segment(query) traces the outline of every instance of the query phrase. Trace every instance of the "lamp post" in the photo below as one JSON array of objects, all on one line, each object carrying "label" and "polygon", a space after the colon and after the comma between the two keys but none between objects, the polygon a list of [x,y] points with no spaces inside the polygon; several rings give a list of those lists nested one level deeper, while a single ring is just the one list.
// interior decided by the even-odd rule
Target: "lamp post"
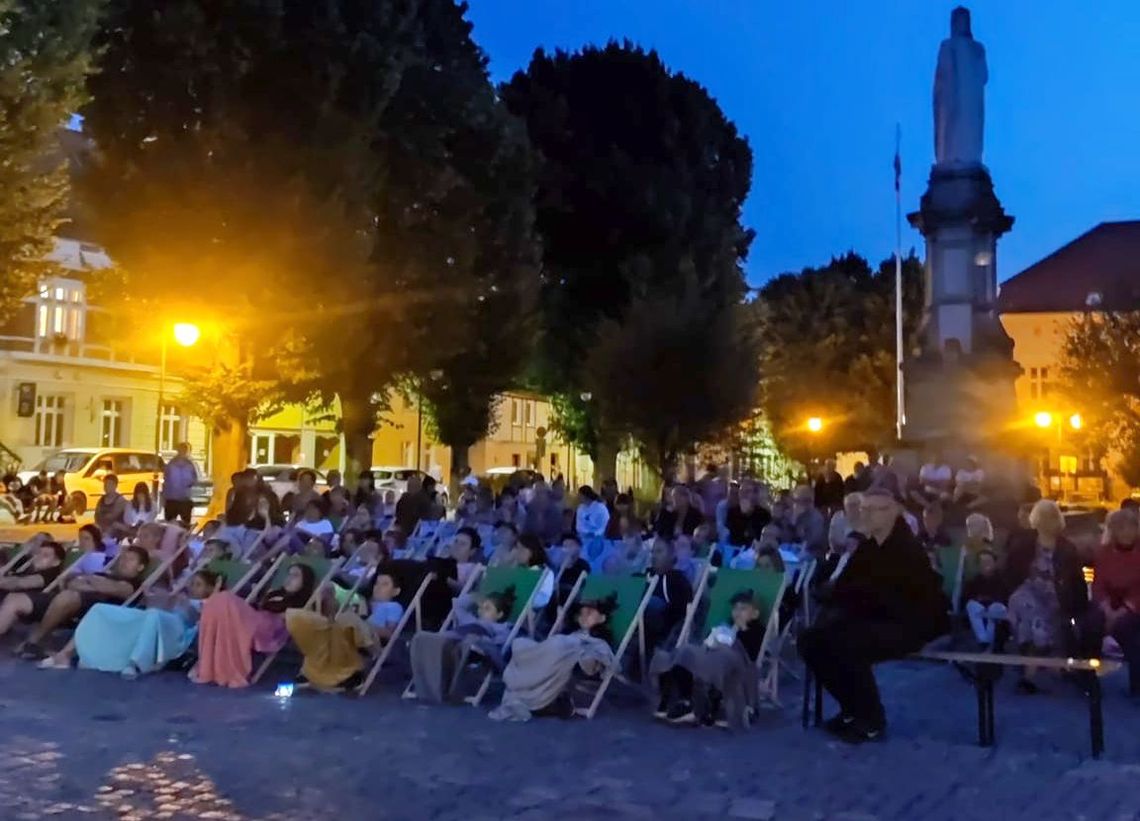
[{"label": "lamp post", "polygon": [[167,365],[168,339],[171,335],[177,344],[183,347],[191,347],[197,343],[202,332],[196,324],[181,322],[169,326],[164,326],[161,336],[160,371],[160,378],[155,420],[154,452],[155,458],[152,477],[152,492],[155,504],[158,504],[161,452],[161,434]]},{"label": "lamp post", "polygon": [[[1057,439],[1058,474],[1058,491],[1063,495],[1064,491],[1061,460],[1062,456],[1061,451],[1063,444],[1063,434],[1066,421],[1071,429],[1075,431],[1081,430],[1083,426],[1083,416],[1078,412],[1073,412],[1065,419],[1061,414],[1057,414],[1047,411],[1039,411],[1034,416],[1033,420],[1035,425],[1042,430],[1046,430],[1056,425]],[[1048,485],[1048,454],[1043,471],[1044,484]]]}]

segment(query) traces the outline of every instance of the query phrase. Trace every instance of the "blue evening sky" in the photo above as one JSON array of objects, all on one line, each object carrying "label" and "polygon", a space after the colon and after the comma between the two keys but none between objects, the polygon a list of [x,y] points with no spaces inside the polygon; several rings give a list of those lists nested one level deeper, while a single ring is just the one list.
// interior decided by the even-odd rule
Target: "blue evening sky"
[{"label": "blue evening sky", "polygon": [[[621,37],[656,49],[670,67],[704,84],[751,143],[755,157],[753,185],[744,218],[757,232],[749,263],[750,278],[758,283],[777,273],[823,262],[851,248],[877,262],[894,248],[893,153],[896,121],[902,123],[903,211],[916,210],[933,157],[931,92],[938,42],[947,35],[953,0],[502,0],[469,0],[475,38],[489,55],[494,78],[501,81],[526,65],[535,47],[572,49]],[[1140,219],[1140,0],[1098,0],[1076,3],[1053,0],[973,0],[973,34],[986,45],[989,67],[985,157],[1001,201],[1017,222],[998,247],[999,279],[1010,277],[1102,220]],[[921,237],[904,224],[903,248],[921,247]]]}]

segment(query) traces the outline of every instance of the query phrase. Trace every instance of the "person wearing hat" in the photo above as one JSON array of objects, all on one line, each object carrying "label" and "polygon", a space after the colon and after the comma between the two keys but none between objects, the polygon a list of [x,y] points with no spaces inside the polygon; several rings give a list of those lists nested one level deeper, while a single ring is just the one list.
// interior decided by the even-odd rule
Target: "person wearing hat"
[{"label": "person wearing hat", "polygon": [[490,712],[489,717],[494,720],[526,721],[533,716],[554,715],[570,719],[574,714],[574,705],[568,691],[575,668],[581,668],[586,675],[597,675],[614,663],[608,620],[617,608],[616,594],[602,599],[591,599],[580,602],[575,620],[576,628],[573,633],[553,635],[541,642],[525,637],[516,638],[511,645],[511,657],[502,676],[505,687],[500,706]]},{"label": "person wearing hat", "polygon": [[861,536],[853,547],[839,557],[818,591],[822,607],[815,624],[800,635],[798,649],[810,671],[839,704],[840,712],[824,725],[828,731],[852,743],[880,739],[887,724],[871,666],[890,659],[902,658],[948,630],[948,603],[941,589],[941,581],[902,515],[900,505],[889,489],[874,486],[863,494],[860,514]]},{"label": "person wearing hat", "polygon": [[758,707],[758,674],[756,660],[761,650],[765,633],[765,624],[754,593],[751,589],[739,591],[731,597],[731,616],[726,623],[713,628],[702,645],[684,644],[674,652],[656,651],[649,671],[658,675],[660,702],[653,716],[680,725],[698,724],[746,727]]}]

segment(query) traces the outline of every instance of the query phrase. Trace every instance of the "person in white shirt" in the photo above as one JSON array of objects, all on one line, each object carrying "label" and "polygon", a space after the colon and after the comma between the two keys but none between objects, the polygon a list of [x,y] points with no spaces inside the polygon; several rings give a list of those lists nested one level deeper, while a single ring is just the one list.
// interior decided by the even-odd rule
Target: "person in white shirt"
[{"label": "person in white shirt", "polygon": [[596,492],[590,486],[582,486],[579,490],[579,502],[576,514],[576,528],[579,536],[584,542],[588,539],[600,538],[604,536],[610,517],[609,510]]},{"label": "person in white shirt", "polygon": [[331,542],[336,530],[324,514],[323,505],[319,499],[312,499],[305,506],[302,519],[296,525],[296,531],[306,537],[305,541],[312,539],[319,539],[328,546]]},{"label": "person in white shirt", "polygon": [[143,525],[156,521],[157,509],[151,496],[149,485],[144,482],[139,482],[134,486],[132,498],[126,508],[124,520],[128,527],[134,532]]}]

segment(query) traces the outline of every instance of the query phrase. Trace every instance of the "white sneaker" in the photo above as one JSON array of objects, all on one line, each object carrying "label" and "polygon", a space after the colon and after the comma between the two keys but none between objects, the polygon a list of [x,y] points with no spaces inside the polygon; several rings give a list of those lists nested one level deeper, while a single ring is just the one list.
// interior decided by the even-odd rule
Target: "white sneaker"
[{"label": "white sneaker", "polygon": [[63,670],[70,669],[71,665],[70,662],[58,657],[54,655],[49,655],[37,663],[37,669],[56,669]]}]

